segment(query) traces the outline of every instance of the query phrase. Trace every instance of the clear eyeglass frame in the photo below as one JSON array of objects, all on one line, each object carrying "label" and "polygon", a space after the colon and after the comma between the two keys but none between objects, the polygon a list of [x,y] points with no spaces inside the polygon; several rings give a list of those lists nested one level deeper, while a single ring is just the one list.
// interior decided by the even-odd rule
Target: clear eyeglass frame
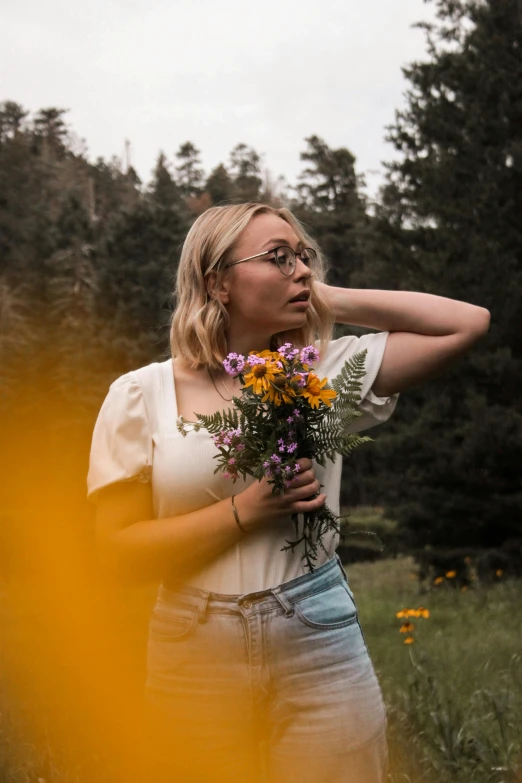
[{"label": "clear eyeglass frame", "polygon": [[280,271],[284,276],[288,276],[292,275],[296,267],[297,257],[308,266],[311,262],[317,258],[317,252],[312,248],[305,248],[297,253],[289,246],[282,245],[240,260],[228,263],[223,267],[226,268],[268,255],[274,255],[276,263]]}]

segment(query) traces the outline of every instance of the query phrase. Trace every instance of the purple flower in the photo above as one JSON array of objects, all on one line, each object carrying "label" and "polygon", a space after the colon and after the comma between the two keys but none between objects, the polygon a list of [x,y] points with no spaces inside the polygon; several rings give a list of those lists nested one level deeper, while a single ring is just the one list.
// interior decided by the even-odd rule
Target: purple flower
[{"label": "purple flower", "polygon": [[306,386],[308,373],[298,373],[294,376],[297,380],[297,383],[298,387],[303,388]]},{"label": "purple flower", "polygon": [[228,466],[232,466],[235,465],[236,460],[233,457],[228,459]]},{"label": "purple flower", "polygon": [[302,349],[300,356],[301,362],[304,364],[311,364],[319,360],[319,351],[312,344]]},{"label": "purple flower", "polygon": [[255,354],[250,354],[248,358],[247,359],[247,363],[252,367],[262,364],[266,364],[266,359]]},{"label": "purple flower", "polygon": [[291,416],[287,418],[287,423],[293,423],[294,419],[292,416]]},{"label": "purple flower", "polygon": [[237,452],[243,451],[245,448],[245,444],[243,443],[238,443],[235,448]]},{"label": "purple flower", "polygon": [[293,416],[297,419],[301,417],[301,415],[298,409],[294,409],[293,414]]},{"label": "purple flower", "polygon": [[243,371],[245,363],[245,359],[243,355],[232,352],[228,354],[227,358],[224,360],[223,365],[227,373],[232,376],[235,376],[239,374]]},{"label": "purple flower", "polygon": [[293,345],[289,342],[279,347],[278,351],[285,359],[290,360],[294,358],[299,352],[299,350],[293,347]]},{"label": "purple flower", "polygon": [[276,454],[275,454],[271,456],[271,460],[273,463],[280,464],[281,462],[281,458]]},{"label": "purple flower", "polygon": [[298,447],[296,442],[289,444],[287,447],[287,452],[291,454],[295,452]]}]

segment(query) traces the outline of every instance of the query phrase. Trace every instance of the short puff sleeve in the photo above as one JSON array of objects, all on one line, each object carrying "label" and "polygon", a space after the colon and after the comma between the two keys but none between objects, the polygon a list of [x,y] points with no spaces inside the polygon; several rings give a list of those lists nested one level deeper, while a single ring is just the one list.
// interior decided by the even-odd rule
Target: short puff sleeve
[{"label": "short puff sleeve", "polygon": [[93,433],[87,482],[87,496],[93,503],[97,501],[99,490],[117,482],[138,481],[144,483],[151,481],[153,447],[150,427],[142,391],[137,380],[129,372],[113,382],[99,412]]},{"label": "short puff sleeve", "polygon": [[361,401],[358,408],[362,415],[355,420],[349,429],[353,432],[357,432],[368,429],[386,421],[392,414],[397,404],[398,394],[387,397],[379,397],[371,390],[381,365],[389,332],[380,332],[360,336],[347,336],[331,341],[321,359],[317,369],[318,374],[326,375],[331,382],[341,371],[345,362],[361,351],[366,350],[365,369],[360,395]]}]

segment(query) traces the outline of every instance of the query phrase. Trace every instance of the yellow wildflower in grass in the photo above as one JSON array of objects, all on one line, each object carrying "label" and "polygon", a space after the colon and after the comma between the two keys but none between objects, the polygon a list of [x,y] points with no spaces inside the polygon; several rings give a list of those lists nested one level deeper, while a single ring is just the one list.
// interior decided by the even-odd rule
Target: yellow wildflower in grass
[{"label": "yellow wildflower in grass", "polygon": [[404,640],[404,644],[409,645],[414,643],[414,638],[411,636],[407,636]]},{"label": "yellow wildflower in grass", "polygon": [[423,607],[419,607],[417,611],[418,612],[418,616],[427,619],[430,617],[430,612],[427,608]]},{"label": "yellow wildflower in grass", "polygon": [[408,617],[408,609],[402,609],[396,613],[396,617],[399,618],[404,618]]},{"label": "yellow wildflower in grass", "polygon": [[406,616],[409,617],[418,617],[417,610],[412,608],[413,609],[408,609],[407,612]]},{"label": "yellow wildflower in grass", "polygon": [[503,574],[503,569],[497,569],[496,572],[495,571],[497,577],[501,577]]},{"label": "yellow wildflower in grass", "polygon": [[457,573],[455,570],[451,570],[447,572],[446,572],[445,576],[449,579],[455,578]]},{"label": "yellow wildflower in grass", "polygon": [[409,622],[402,624],[400,629],[400,633],[405,633],[409,634],[412,633],[415,628],[414,624],[410,622]]},{"label": "yellow wildflower in grass", "polygon": [[308,375],[306,386],[299,391],[300,395],[306,399],[312,408],[318,408],[321,403],[325,403],[330,408],[332,399],[336,397],[336,393],[334,390],[322,388],[327,384],[327,379],[326,377],[321,380],[315,373],[311,372]]},{"label": "yellow wildflower in grass", "polygon": [[433,583],[434,585],[438,585],[444,582],[444,577],[442,576],[438,576],[440,577],[435,578]]}]

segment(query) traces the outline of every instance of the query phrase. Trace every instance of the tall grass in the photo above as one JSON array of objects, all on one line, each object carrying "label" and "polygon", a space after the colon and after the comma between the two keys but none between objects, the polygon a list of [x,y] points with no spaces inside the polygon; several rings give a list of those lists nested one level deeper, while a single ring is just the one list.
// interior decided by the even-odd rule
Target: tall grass
[{"label": "tall grass", "polygon": [[[418,584],[413,563],[406,558],[351,566],[348,574],[358,602],[362,627],[380,680],[388,710],[391,760],[390,781],[420,783],[512,783],[521,780],[522,728],[522,583],[510,581],[460,592],[450,579],[427,590]],[[395,615],[399,609],[420,604],[429,609],[430,619],[416,621],[413,644],[406,646],[399,630],[401,622]]]}]

